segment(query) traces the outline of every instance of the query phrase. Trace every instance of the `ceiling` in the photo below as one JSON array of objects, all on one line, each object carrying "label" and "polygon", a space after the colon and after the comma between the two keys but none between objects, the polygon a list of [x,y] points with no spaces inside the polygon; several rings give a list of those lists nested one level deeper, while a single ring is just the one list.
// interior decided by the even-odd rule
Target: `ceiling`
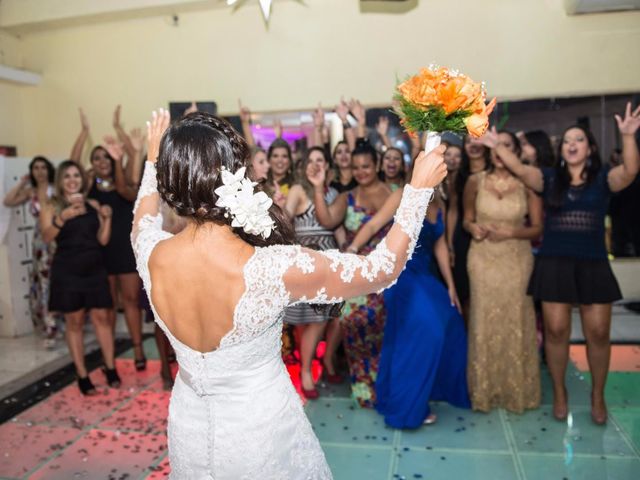
[{"label": "ceiling", "polygon": [[565,0],[565,9],[568,15],[589,14],[634,10],[640,10],[640,0]]}]

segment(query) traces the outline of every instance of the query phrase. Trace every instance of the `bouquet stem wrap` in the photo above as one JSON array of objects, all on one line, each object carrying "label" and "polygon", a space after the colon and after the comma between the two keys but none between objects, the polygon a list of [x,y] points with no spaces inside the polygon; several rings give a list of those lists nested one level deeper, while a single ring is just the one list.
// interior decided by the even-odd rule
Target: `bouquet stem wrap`
[{"label": "bouquet stem wrap", "polygon": [[442,134],[438,132],[430,131],[426,131],[424,137],[425,135],[425,154],[429,154],[433,150],[440,145],[441,141]]}]

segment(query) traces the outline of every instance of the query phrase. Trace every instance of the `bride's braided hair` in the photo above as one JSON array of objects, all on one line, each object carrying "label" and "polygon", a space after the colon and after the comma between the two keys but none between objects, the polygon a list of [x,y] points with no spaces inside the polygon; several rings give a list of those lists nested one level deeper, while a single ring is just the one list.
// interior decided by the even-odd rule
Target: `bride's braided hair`
[{"label": "bride's braided hair", "polygon": [[[199,223],[211,222],[221,225],[230,225],[232,220],[225,209],[215,205],[218,198],[214,191],[222,184],[220,171],[224,168],[232,172],[236,171],[247,164],[250,152],[248,145],[229,123],[218,117],[201,111],[190,114],[171,125],[162,138],[157,165],[158,190],[162,199],[180,216],[190,218]],[[276,228],[267,239],[246,233],[240,228],[234,228],[234,232],[249,243],[258,246],[293,243],[294,234],[290,223],[279,207],[275,204],[268,210],[275,223]]]}]

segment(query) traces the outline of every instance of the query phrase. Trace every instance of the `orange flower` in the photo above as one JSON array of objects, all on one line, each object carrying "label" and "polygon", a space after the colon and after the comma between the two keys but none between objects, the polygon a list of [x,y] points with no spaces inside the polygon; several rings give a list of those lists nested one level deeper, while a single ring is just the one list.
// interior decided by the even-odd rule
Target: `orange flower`
[{"label": "orange flower", "polygon": [[486,106],[482,100],[482,107],[478,106],[475,112],[464,120],[465,124],[470,135],[477,138],[483,135],[486,131],[489,125],[489,116],[496,104],[496,98],[493,98]]},{"label": "orange flower", "polygon": [[473,114],[463,120],[468,131],[471,136],[477,138],[483,135],[486,131],[488,129],[489,123],[488,117],[481,114]]}]

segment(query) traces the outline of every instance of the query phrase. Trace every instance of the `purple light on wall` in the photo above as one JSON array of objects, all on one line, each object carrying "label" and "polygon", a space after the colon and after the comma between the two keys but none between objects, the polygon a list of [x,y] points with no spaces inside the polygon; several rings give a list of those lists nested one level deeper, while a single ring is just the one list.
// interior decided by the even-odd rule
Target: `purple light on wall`
[{"label": "purple light on wall", "polygon": [[[263,148],[267,148],[276,138],[275,130],[271,127],[263,127],[259,125],[252,125],[251,128],[252,133],[257,144],[262,146]],[[306,136],[301,129],[293,128],[284,128],[283,135],[283,139],[291,145],[296,141]]]}]

